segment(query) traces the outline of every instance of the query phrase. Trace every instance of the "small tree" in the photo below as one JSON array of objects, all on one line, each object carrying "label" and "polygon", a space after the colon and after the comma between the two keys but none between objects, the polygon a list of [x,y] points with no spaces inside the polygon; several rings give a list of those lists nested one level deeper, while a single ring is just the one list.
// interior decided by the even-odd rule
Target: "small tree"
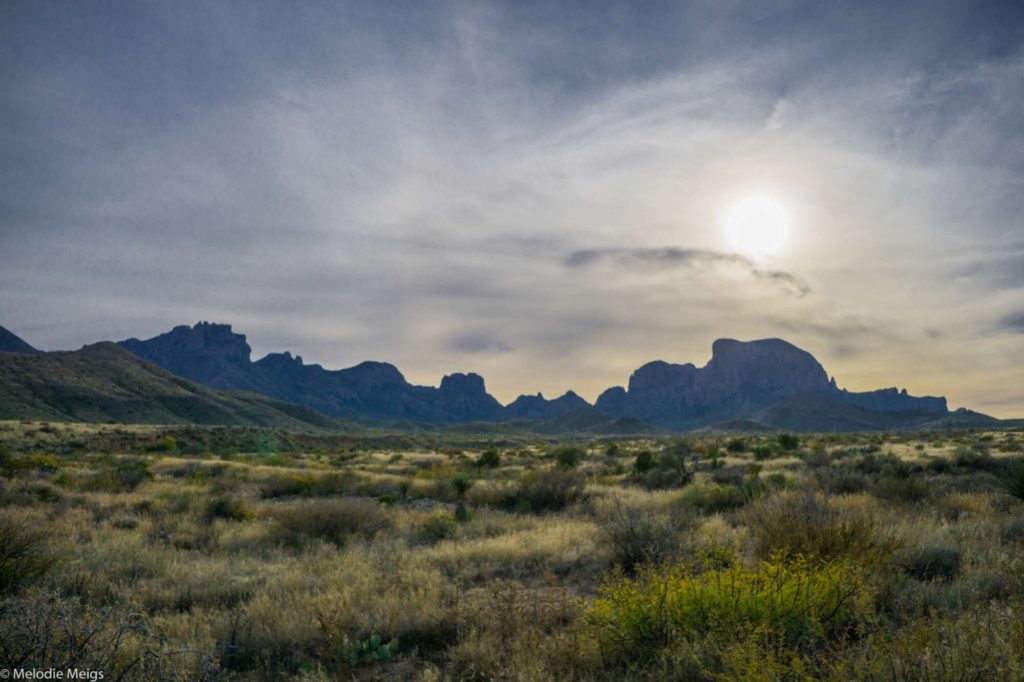
[{"label": "small tree", "polygon": [[498,451],[494,446],[489,447],[480,454],[476,461],[476,465],[481,468],[498,468],[501,464],[501,457]]},{"label": "small tree", "polygon": [[649,450],[643,450],[636,454],[634,462],[634,472],[638,474],[642,474],[652,470],[657,466],[653,453]]},{"label": "small tree", "polygon": [[555,458],[558,467],[565,469],[571,469],[576,467],[583,459],[585,454],[583,449],[577,446],[564,446],[556,449],[553,454]]}]

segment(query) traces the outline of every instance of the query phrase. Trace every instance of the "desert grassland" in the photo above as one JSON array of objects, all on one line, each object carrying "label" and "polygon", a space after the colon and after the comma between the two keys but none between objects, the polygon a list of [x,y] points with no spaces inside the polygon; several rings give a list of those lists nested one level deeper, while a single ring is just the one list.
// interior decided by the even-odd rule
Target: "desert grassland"
[{"label": "desert grassland", "polygon": [[396,441],[201,427],[138,427],[5,422],[0,430],[0,662],[7,666],[103,669],[106,679],[717,680],[1024,680],[1024,434],[1007,431],[916,434],[708,436],[545,442],[533,438],[403,437]]}]

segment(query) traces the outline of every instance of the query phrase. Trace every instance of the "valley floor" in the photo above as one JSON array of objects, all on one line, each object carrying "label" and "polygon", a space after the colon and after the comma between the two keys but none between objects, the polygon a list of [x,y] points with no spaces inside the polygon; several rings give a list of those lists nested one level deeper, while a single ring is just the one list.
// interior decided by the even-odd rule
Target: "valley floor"
[{"label": "valley floor", "polygon": [[9,669],[73,669],[103,672],[103,679],[154,680],[396,679],[401,680],[1024,680],[1024,434],[1013,431],[799,436],[775,435],[608,441],[518,439],[503,436],[492,444],[465,436],[343,437],[224,427],[160,427],[2,422],[0,430],[0,662]]}]

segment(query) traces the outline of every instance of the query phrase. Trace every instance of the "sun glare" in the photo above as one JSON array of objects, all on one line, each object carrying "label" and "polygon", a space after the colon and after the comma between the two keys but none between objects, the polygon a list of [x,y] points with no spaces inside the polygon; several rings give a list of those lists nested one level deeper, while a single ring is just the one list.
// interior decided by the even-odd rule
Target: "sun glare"
[{"label": "sun glare", "polygon": [[791,230],[791,219],[786,206],[776,198],[766,195],[751,195],[738,200],[727,212],[724,223],[726,238],[731,249],[746,256],[763,260],[779,254],[785,246]]}]

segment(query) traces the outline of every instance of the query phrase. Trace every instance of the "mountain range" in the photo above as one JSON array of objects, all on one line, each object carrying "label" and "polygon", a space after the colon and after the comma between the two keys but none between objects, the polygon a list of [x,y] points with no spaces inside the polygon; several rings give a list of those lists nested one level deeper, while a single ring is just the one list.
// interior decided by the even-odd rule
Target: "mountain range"
[{"label": "mountain range", "polygon": [[[8,367],[18,366],[22,380],[13,389],[39,394],[40,387],[65,376],[73,355],[79,371],[102,360],[105,373],[120,365],[130,368],[132,376],[159,376],[161,396],[185,390],[197,400],[220,400],[230,414],[242,414],[241,399],[251,412],[258,395],[260,408],[281,412],[284,405],[301,406],[307,411],[284,416],[310,425],[326,414],[319,426],[327,426],[330,418],[364,421],[397,421],[442,426],[480,422],[529,423],[535,431],[631,432],[655,429],[674,431],[715,428],[780,429],[807,431],[840,431],[932,427],[955,422],[979,425],[999,421],[968,411],[949,412],[945,397],[915,397],[895,388],[859,393],[841,389],[811,354],[779,338],[744,342],[721,338],[712,345],[712,357],[704,367],[658,361],[645,364],[630,375],[627,386],[607,388],[592,405],[572,391],[550,400],[539,394],[521,396],[504,406],[486,391],[484,379],[474,372],[445,375],[437,387],[411,385],[393,364],[367,361],[346,369],[329,370],[286,352],[272,353],[255,361],[245,336],[233,331],[230,325],[201,322],[191,327],[183,325],[148,340],[132,339],[87,347],[75,353],[40,353],[0,326],[0,369],[4,369],[3,387],[11,394]],[[35,365],[40,379],[29,388],[24,381]],[[90,414],[80,406],[65,413],[80,419]],[[161,409],[150,409],[156,419],[174,400],[160,400]],[[188,420],[188,415],[172,409],[165,418]],[[62,357],[58,373],[53,357]],[[149,389],[137,386],[139,396]]]}]

